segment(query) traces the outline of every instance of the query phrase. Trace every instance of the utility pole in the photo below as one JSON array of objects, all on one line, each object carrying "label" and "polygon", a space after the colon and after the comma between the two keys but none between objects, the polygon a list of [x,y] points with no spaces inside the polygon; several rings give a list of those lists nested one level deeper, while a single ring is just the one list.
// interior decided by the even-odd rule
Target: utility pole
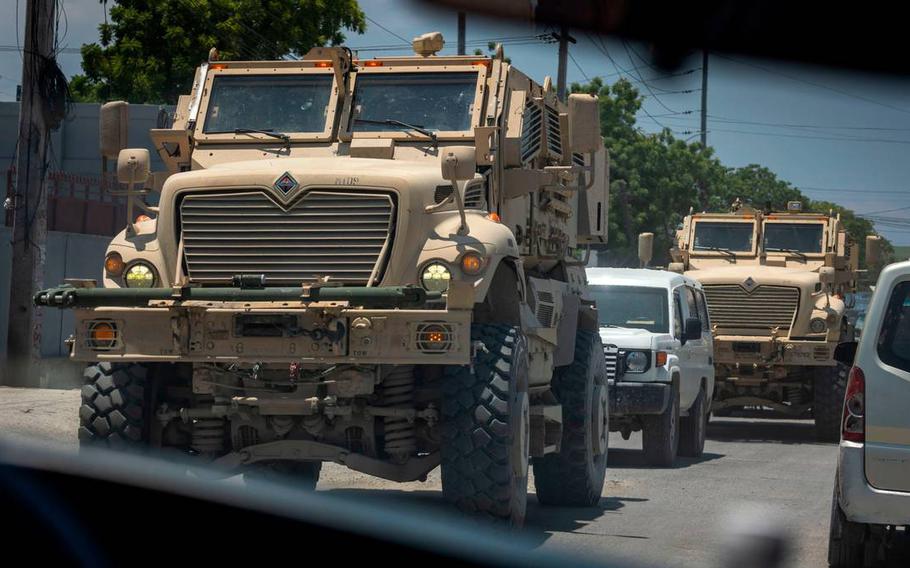
[{"label": "utility pole", "polygon": [[50,131],[46,118],[47,101],[42,99],[40,82],[47,79],[43,73],[49,59],[53,60],[55,0],[28,0],[26,9],[22,83],[16,163],[16,185],[13,203],[12,260],[6,377],[6,384],[28,385],[38,369],[40,357],[42,319],[40,310],[32,305],[33,294],[43,287],[47,220],[47,202],[45,190],[48,146]]},{"label": "utility pole", "polygon": [[557,95],[560,100],[565,101],[567,96],[566,77],[567,73],[568,43],[576,43],[576,39],[570,36],[568,26],[562,25],[559,33],[551,33],[551,36],[555,38],[559,43],[559,49],[557,81]]},{"label": "utility pole", "polygon": [[466,15],[464,11],[459,11],[457,15],[458,19],[458,55],[466,55],[465,27],[466,29]]},{"label": "utility pole", "polygon": [[707,146],[707,106],[708,84],[708,69],[709,55],[707,49],[703,50],[702,75],[701,102],[701,144],[705,149]]}]

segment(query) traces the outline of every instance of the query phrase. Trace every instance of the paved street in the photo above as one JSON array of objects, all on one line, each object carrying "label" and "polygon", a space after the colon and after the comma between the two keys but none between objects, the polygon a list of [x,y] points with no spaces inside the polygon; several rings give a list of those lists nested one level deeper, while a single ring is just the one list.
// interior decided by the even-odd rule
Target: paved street
[{"label": "paved street", "polygon": [[[721,528],[730,525],[731,514],[756,508],[776,525],[786,528],[795,539],[791,565],[801,567],[825,567],[829,510],[837,447],[813,443],[811,421],[740,419],[715,419],[709,427],[706,454],[700,459],[682,459],[675,469],[652,469],[644,467],[638,450],[640,439],[637,435],[624,442],[617,433],[611,435],[610,466],[600,506],[586,509],[540,508],[531,495],[526,534],[533,544],[545,549],[564,550],[595,556],[609,554],[663,566],[702,566],[714,563],[723,535]],[[0,433],[7,436],[37,438],[50,445],[74,445],[79,390],[19,389],[0,387]],[[332,465],[325,468],[318,489],[368,499],[399,499],[442,508],[438,470],[424,483],[396,484],[375,479]]]}]

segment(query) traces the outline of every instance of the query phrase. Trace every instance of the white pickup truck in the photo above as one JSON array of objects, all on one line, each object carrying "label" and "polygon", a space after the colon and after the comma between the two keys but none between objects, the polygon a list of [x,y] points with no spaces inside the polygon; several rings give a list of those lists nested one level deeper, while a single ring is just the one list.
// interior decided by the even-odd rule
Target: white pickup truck
[{"label": "white pickup truck", "polygon": [[[714,387],[713,343],[705,300],[701,286],[697,281],[676,273],[652,269],[588,268],[589,292],[598,305],[600,332],[607,359],[610,411],[610,431],[619,431],[626,440],[633,431],[641,430],[646,463],[666,467],[673,465],[677,455],[697,457],[703,453],[706,425]],[[618,356],[609,345],[619,348]],[[623,365],[625,369],[617,372],[617,365]]]}]

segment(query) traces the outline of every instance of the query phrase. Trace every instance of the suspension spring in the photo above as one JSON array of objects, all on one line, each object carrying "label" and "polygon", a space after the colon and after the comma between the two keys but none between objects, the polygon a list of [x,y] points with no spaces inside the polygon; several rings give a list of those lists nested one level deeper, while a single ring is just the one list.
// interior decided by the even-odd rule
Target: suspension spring
[{"label": "suspension spring", "polygon": [[225,420],[220,418],[199,418],[192,421],[192,433],[191,448],[196,451],[203,454],[218,454],[223,452],[225,443]]},{"label": "suspension spring", "polygon": [[[381,385],[382,399],[382,405],[388,407],[412,408],[414,397],[414,370],[413,366],[382,367],[383,372]],[[403,462],[416,451],[417,446],[415,424],[404,418],[392,417],[384,417],[384,448],[386,453],[396,461]]]}]

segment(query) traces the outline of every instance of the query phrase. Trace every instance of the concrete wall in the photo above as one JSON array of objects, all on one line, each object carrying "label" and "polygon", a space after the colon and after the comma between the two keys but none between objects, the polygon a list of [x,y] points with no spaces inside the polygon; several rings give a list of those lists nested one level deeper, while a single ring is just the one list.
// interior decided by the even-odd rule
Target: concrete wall
[{"label": "concrete wall", "polygon": [[[110,237],[54,232],[50,232],[48,236],[45,281],[45,286],[53,286],[62,283],[65,278],[93,278],[100,281],[102,274],[103,259]],[[73,332],[73,317],[71,312],[66,310],[46,309],[44,313],[42,344],[41,350],[44,357],[61,357],[67,354],[62,342]],[[7,347],[9,300],[9,286],[11,266],[10,228],[0,226],[0,357],[5,356]]]},{"label": "concrete wall", "polygon": [[[100,105],[96,103],[75,103],[71,114],[51,136],[50,171],[64,171],[71,174],[98,175],[101,170],[101,160],[99,152],[99,113]],[[148,135],[148,130],[157,126],[160,107],[156,105],[129,105],[129,147],[149,148],[152,158],[152,170],[164,169]],[[14,162],[18,131],[19,102],[0,102],[0,172],[5,172]],[[169,112],[173,112],[173,107],[163,107]]]}]

